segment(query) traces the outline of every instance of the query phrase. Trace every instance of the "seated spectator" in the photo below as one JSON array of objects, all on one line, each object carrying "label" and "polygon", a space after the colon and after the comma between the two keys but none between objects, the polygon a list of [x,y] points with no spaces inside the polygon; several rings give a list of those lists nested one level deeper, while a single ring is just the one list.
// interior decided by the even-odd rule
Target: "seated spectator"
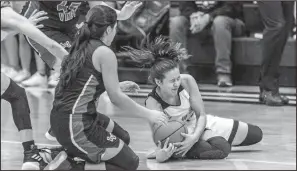
[{"label": "seated spectator", "polygon": [[240,36],[244,34],[244,24],[242,20],[242,5],[240,2],[230,1],[232,2],[214,1],[185,1],[183,2],[179,2],[179,8],[182,15],[171,18],[170,23],[170,36],[173,41],[181,43],[183,47],[186,47],[187,37],[189,33],[194,34],[206,31],[206,33],[210,33],[212,35],[216,52],[215,65],[217,77],[217,82],[218,86],[225,87],[233,86],[231,76],[232,63],[230,58],[231,54],[231,47],[232,37],[236,36]]},{"label": "seated spectator", "polygon": [[[144,1],[142,6],[136,11],[132,17],[127,20],[118,21],[117,31],[117,35],[114,42],[116,42],[115,47],[112,47],[118,50],[122,50],[121,47],[128,45],[137,48],[139,48],[143,40],[148,36],[152,39],[157,35],[168,35],[169,31],[168,24],[169,17],[170,1]],[[126,1],[108,1],[107,4],[112,7],[119,10],[123,7]],[[126,53],[124,52],[120,52],[116,55],[125,57]]]}]

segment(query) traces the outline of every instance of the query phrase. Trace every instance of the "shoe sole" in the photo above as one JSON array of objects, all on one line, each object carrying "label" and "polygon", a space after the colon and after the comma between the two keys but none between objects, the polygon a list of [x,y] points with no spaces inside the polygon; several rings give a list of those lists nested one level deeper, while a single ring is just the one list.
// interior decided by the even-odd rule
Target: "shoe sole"
[{"label": "shoe sole", "polygon": [[48,140],[57,142],[57,139],[49,134],[47,131],[45,134],[45,136]]},{"label": "shoe sole", "polygon": [[220,83],[216,84],[220,87],[232,87],[233,85],[232,84],[222,83]]},{"label": "shoe sole", "polygon": [[25,162],[27,163],[23,163],[22,168],[22,170],[40,170],[39,163],[37,162]]},{"label": "shoe sole", "polygon": [[286,104],[282,103],[269,103],[269,102],[264,100],[264,99],[259,98],[259,100],[260,104],[264,104],[268,106],[283,106]]},{"label": "shoe sole", "polygon": [[45,170],[54,170],[58,169],[58,168],[67,158],[68,157],[65,151],[61,151],[55,158],[55,159],[48,164],[44,169]]}]

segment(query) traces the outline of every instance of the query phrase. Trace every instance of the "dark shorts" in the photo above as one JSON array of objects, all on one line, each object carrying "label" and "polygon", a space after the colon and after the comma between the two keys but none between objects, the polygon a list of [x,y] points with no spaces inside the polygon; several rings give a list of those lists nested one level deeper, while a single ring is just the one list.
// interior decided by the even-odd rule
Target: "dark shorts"
[{"label": "dark shorts", "polygon": [[[57,42],[68,51],[71,48],[72,40],[69,36],[59,31],[48,29],[41,29],[42,32],[47,36],[53,40]],[[26,35],[26,39],[30,45],[40,56],[45,63],[51,68],[53,68],[53,66],[55,63],[55,61],[56,57],[51,54],[48,50],[33,40],[29,38]]]},{"label": "dark shorts", "polygon": [[[70,27],[67,29],[63,29],[59,30],[55,28],[45,26],[41,29],[40,29],[43,33],[53,40],[57,42],[61,45],[68,51],[71,47],[72,42],[75,37],[76,32],[77,34],[77,30],[76,26]],[[51,68],[52,68],[55,62],[55,57],[45,48],[36,42],[31,39],[27,37],[26,38],[28,42],[32,47],[41,57],[44,62]],[[39,9],[39,5],[38,2],[32,1],[28,1],[23,8],[22,13],[26,18],[29,18],[35,9]]]},{"label": "dark shorts", "polygon": [[59,114],[52,111],[50,119],[52,129],[58,141],[63,147],[67,149],[69,155],[73,157],[79,157],[89,162],[94,163],[99,163],[103,154],[107,148],[115,148],[119,147],[120,139],[109,132],[101,126],[101,118],[99,113],[93,115],[81,114],[70,114],[72,115]]}]

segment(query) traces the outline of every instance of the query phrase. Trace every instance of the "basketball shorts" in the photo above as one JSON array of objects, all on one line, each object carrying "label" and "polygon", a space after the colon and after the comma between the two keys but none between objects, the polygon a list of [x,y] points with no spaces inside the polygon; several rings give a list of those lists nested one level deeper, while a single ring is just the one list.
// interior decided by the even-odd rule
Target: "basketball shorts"
[{"label": "basketball shorts", "polygon": [[211,138],[216,136],[220,136],[224,138],[225,138],[231,145],[233,141],[238,127],[238,121],[231,119],[226,118],[222,118],[217,116],[209,115],[208,113],[207,118],[207,120],[206,129],[202,135],[201,136],[202,139],[206,141]]},{"label": "basketball shorts", "polygon": [[104,129],[98,122],[101,122],[99,112],[95,115],[81,114],[72,114],[68,115],[56,113],[52,112],[50,119],[51,127],[53,131],[56,136],[57,140],[67,151],[70,156],[75,157],[79,157],[89,162],[94,163],[99,163],[103,154],[107,148],[115,148],[119,147],[120,143],[120,139],[114,135]]}]

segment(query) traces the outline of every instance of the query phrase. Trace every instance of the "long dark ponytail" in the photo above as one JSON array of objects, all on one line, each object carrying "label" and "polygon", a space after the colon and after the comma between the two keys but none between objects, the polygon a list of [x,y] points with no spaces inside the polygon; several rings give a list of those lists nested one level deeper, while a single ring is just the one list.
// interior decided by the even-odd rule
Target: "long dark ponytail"
[{"label": "long dark ponytail", "polygon": [[64,58],[62,62],[60,78],[59,83],[57,89],[57,96],[62,95],[63,89],[71,83],[71,80],[77,77],[77,75],[82,68],[86,60],[87,55],[91,55],[86,49],[90,39],[101,39],[108,26],[114,27],[117,20],[117,15],[115,11],[111,8],[107,6],[99,5],[89,10],[86,16],[86,21],[82,27],[79,31],[79,33],[76,37],[69,52],[69,55]]},{"label": "long dark ponytail", "polygon": [[123,48],[128,52],[129,56],[134,62],[138,63],[140,67],[149,67],[150,69],[149,78],[148,78],[151,83],[155,84],[155,79],[160,79],[161,81],[164,77],[164,74],[170,70],[175,68],[179,66],[179,61],[187,59],[190,57],[187,53],[186,48],[181,48],[181,44],[173,42],[168,38],[162,36],[158,36],[154,41],[150,41],[148,37],[145,42],[140,49],[137,49],[127,46]]}]

